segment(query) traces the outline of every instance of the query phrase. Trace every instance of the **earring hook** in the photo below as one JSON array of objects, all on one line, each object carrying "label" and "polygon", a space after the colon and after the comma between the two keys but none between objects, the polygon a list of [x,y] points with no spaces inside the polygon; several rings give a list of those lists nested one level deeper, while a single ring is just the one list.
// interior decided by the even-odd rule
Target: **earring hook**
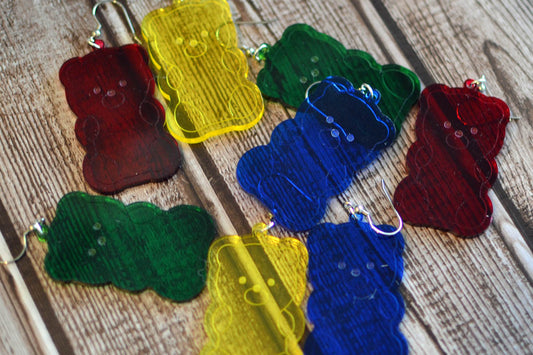
[{"label": "earring hook", "polygon": [[25,255],[27,251],[27,241],[28,235],[32,233],[36,233],[41,240],[46,235],[48,228],[44,218],[37,221],[24,232],[22,240],[23,248],[21,252],[17,256],[10,260],[0,260],[0,264],[6,265],[9,264],[14,263],[21,259]]},{"label": "earring hook", "polygon": [[316,81],[312,83],[307,87],[305,94],[305,100],[308,100],[309,93],[311,89],[315,86],[320,84],[321,83],[323,82],[321,81]]},{"label": "earring hook", "polygon": [[269,220],[268,224],[261,223],[257,223],[252,229],[254,233],[258,233],[262,234],[267,232],[272,228],[276,225],[275,224],[274,217],[272,213],[268,213]]},{"label": "earring hook", "polygon": [[370,227],[377,233],[383,235],[388,236],[392,236],[398,233],[402,230],[403,226],[403,220],[398,212],[395,208],[392,200],[386,187],[383,178],[381,182],[383,192],[387,198],[391,205],[394,211],[399,222],[398,226],[395,230],[390,232],[384,231],[380,229],[375,225],[371,215],[364,207],[363,205],[359,205],[355,206],[350,202],[346,201],[344,204],[344,208],[349,212],[350,216],[354,217],[358,214],[366,216],[368,219]]},{"label": "earring hook", "polygon": [[98,26],[96,30],[92,32],[92,33],[88,40],[89,45],[98,49],[102,48],[102,46],[94,41],[96,38],[101,36],[101,32],[102,26],[101,22],[97,19],[96,13],[99,6],[103,4],[110,3],[117,6],[121,9],[123,13],[131,33],[133,41],[138,44],[142,43],[137,36],[127,10],[122,3],[116,0],[102,0],[95,4],[92,10],[92,14]]}]

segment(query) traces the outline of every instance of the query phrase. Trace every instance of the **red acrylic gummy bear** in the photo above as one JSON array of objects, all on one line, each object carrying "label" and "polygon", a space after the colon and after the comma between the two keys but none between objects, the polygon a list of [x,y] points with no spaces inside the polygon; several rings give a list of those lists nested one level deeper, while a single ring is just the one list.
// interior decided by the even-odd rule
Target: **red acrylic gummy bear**
[{"label": "red acrylic gummy bear", "polygon": [[407,167],[410,174],[401,181],[395,192],[394,203],[402,218],[410,224],[429,226],[450,231],[462,237],[473,237],[483,232],[490,224],[492,217],[492,204],[487,194],[497,178],[497,165],[495,159],[503,144],[506,126],[509,121],[510,112],[508,107],[502,100],[482,94],[472,80],[468,80],[462,88],[452,88],[439,84],[429,86],[422,92],[420,100],[420,110],[416,123],[417,140],[410,148],[407,155]]},{"label": "red acrylic gummy bear", "polygon": [[170,177],[178,170],[180,163],[180,155],[177,143],[164,128],[165,116],[163,107],[154,97],[154,80],[148,65],[147,53],[140,45],[131,44],[116,48],[104,48],[98,49],[83,57],[73,58],[64,63],[59,72],[60,79],[65,87],[67,100],[72,110],[78,118],[75,127],[76,136],[87,152],[83,164],[83,173],[90,186],[99,192],[109,194],[146,182],[163,180]]}]

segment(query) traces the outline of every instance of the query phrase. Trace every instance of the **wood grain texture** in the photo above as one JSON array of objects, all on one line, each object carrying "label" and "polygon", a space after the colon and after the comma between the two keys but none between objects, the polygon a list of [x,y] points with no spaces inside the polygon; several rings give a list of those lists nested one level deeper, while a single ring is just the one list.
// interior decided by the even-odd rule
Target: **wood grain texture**
[{"label": "wood grain texture", "polygon": [[[401,326],[413,354],[470,353],[533,353],[533,270],[531,252],[533,245],[533,125],[531,114],[533,6],[520,0],[489,1],[459,0],[361,0],[234,0],[231,7],[244,21],[275,20],[265,26],[240,25],[242,45],[257,46],[263,42],[274,44],[288,25],[302,21],[340,40],[347,47],[368,51],[381,63],[396,62],[414,70],[425,85],[437,82],[459,87],[466,78],[487,75],[490,94],[504,99],[520,120],[509,124],[504,146],[497,158],[500,174],[491,196],[495,207],[493,224],[479,239],[463,240],[435,229],[406,226],[405,279],[401,290],[408,310]],[[90,52],[85,42],[96,24],[89,13],[95,1],[44,0],[37,2],[8,1],[0,15],[0,98],[0,234],[13,255],[21,248],[19,236],[38,217],[54,218],[56,202],[68,191],[79,190],[93,193],[82,178],[81,165],[85,152],[74,136],[75,117],[68,106],[57,74],[62,63],[70,58]],[[18,264],[0,270],[0,353],[49,353],[55,348],[61,353],[159,353],[198,354],[206,340],[202,322],[210,298],[206,291],[190,303],[178,304],[163,299],[151,291],[133,295],[110,286],[96,287],[53,282],[42,269],[46,246],[31,238],[29,255]],[[230,133],[193,146],[181,145],[185,161],[179,173],[166,182],[135,187],[114,196],[126,203],[146,200],[165,209],[180,203],[204,206],[216,219],[220,234],[247,233],[255,223],[266,220],[268,210],[239,187],[234,173],[237,162],[246,150],[268,142],[273,128],[296,112],[268,100],[263,121],[248,131]],[[331,201],[324,220],[342,224],[348,219],[341,203],[347,200],[364,203],[381,223],[393,223],[388,203],[377,187],[382,177],[391,192],[406,174],[405,159],[408,147],[415,141],[414,124],[418,108],[413,108],[396,143],[365,170],[358,172],[350,189]],[[100,15],[107,45],[120,45],[132,41],[119,13],[107,5]],[[147,12],[171,4],[170,0],[131,1],[126,4],[137,29]],[[306,234],[295,235],[278,226],[271,232],[279,237],[295,236],[305,242]],[[250,80],[254,80],[262,65],[250,59]],[[7,258],[7,248],[0,245],[1,257]]]}]

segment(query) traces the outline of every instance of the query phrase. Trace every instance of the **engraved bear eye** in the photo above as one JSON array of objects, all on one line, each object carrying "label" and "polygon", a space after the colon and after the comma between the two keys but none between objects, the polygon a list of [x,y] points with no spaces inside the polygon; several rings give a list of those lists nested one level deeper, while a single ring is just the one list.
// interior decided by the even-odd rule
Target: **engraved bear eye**
[{"label": "engraved bear eye", "polygon": [[120,80],[118,83],[119,86],[122,87],[122,88],[127,86],[127,81],[125,80]]},{"label": "engraved bear eye", "polygon": [[238,280],[239,284],[244,285],[247,281],[246,277],[244,276],[240,276]]},{"label": "engraved bear eye", "polygon": [[99,87],[94,87],[92,91],[93,91],[93,93],[97,95],[101,92],[101,88]]},{"label": "engraved bear eye", "polygon": [[478,133],[478,129],[476,127],[472,127],[470,130],[470,132],[472,135],[476,135]]},{"label": "engraved bear eye", "polygon": [[347,142],[352,142],[356,139],[352,133],[347,133],[343,130],[341,126],[337,125],[333,116],[327,116],[325,121],[329,124],[333,124],[339,128],[332,128],[330,132],[332,137],[337,138],[340,136],[340,131],[342,130],[343,135],[344,135]]}]

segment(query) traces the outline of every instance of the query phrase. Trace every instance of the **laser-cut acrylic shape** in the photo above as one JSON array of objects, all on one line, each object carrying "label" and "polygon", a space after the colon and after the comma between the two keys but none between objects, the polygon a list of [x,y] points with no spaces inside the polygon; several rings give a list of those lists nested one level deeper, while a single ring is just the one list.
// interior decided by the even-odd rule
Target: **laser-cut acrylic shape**
[{"label": "laser-cut acrylic shape", "polygon": [[279,124],[274,130],[269,144],[253,148],[242,156],[237,167],[237,178],[244,190],[254,195],[270,209],[278,223],[294,231],[302,231],[310,229],[318,223],[324,214],[329,198],[342,192],[348,187],[356,171],[362,168],[374,159],[382,148],[390,144],[396,135],[392,121],[380,112],[375,99],[356,89],[346,79],[333,77],[325,80],[311,89],[310,97],[300,107],[294,119],[287,120]]},{"label": "laser-cut acrylic shape", "polygon": [[73,58],[64,63],[60,70],[59,76],[64,86],[68,103],[78,118],[75,125],[76,136],[87,152],[83,162],[83,173],[86,180],[92,188],[99,192],[108,194],[115,193],[129,187],[152,181],[159,181],[169,178],[178,170],[181,160],[177,143],[164,128],[165,113],[161,105],[153,96],[155,87],[145,50],[136,44],[131,44],[116,48],[106,48],[98,49],[80,58]]},{"label": "laser-cut acrylic shape", "polygon": [[339,42],[333,38],[317,31],[310,26],[303,24],[296,24],[287,28],[278,42],[272,46],[266,45],[266,49],[261,50],[258,54],[265,62],[265,66],[258,75],[257,83],[263,94],[270,97],[278,99],[291,106],[298,107],[304,100],[306,89],[311,83],[322,80],[329,76],[337,76],[344,77],[350,81],[357,87],[365,83],[380,91],[383,96],[378,106],[395,124],[398,134],[407,114],[418,98],[420,93],[420,85],[418,77],[411,70],[396,64],[379,65],[370,54],[359,50],[347,49]]},{"label": "laser-cut acrylic shape", "polygon": [[[403,300],[398,290],[403,274],[403,258],[404,240],[400,232],[393,236],[382,236],[373,231],[368,223],[353,218],[350,222],[338,225],[327,223],[318,226],[312,230],[307,240],[310,261],[308,276],[313,288],[307,307],[309,320],[315,327],[307,339],[303,350],[306,355],[315,354],[406,354],[408,349],[406,340],[399,330],[399,325],[405,312]],[[386,231],[394,231],[394,226],[382,225],[377,228]]]},{"label": "laser-cut acrylic shape", "polygon": [[206,313],[204,326],[209,339],[201,354],[252,354],[256,353],[273,354],[302,354],[298,343],[304,332],[305,318],[300,306],[306,290],[306,272],[308,260],[307,248],[295,238],[277,238],[267,234],[266,224],[259,224],[254,227],[252,235],[242,236],[225,236],[214,241],[209,251],[207,286],[210,294],[211,302]]},{"label": "laser-cut acrylic shape", "polygon": [[142,23],[142,31],[156,76],[159,88],[168,105],[167,116],[167,124],[170,131],[176,139],[189,143],[198,143],[210,137],[230,131],[248,129],[259,121],[263,113],[264,107],[261,94],[257,86],[247,79],[248,67],[246,57],[238,47],[236,30],[231,17],[230,7],[225,0],[185,0],[174,2],[171,6],[153,11],[146,16]]},{"label": "laser-cut acrylic shape", "polygon": [[497,177],[498,170],[495,158],[503,144],[506,126],[509,121],[510,112],[508,107],[502,100],[484,95],[475,87],[470,87],[466,84],[461,88],[451,88],[441,84],[429,85],[422,93],[420,101],[420,110],[416,123],[417,140],[410,148],[407,155],[407,167],[410,174],[401,181],[395,192],[394,199],[395,206],[405,222],[447,230],[462,237],[473,237],[480,234],[489,226],[492,219],[492,204],[488,194]]},{"label": "laser-cut acrylic shape", "polygon": [[45,269],[53,279],[67,282],[74,281],[94,285],[112,284],[121,289],[137,292],[150,288],[162,296],[175,301],[187,301],[198,295],[205,285],[205,265],[209,246],[216,233],[214,222],[207,212],[197,207],[184,205],[174,207],[165,212],[152,204],[145,202],[139,202],[127,205],[109,197],[88,195],[81,192],[73,192],[64,196],[58,204],[57,213],[45,237],[48,244],[48,252],[45,259]]}]

